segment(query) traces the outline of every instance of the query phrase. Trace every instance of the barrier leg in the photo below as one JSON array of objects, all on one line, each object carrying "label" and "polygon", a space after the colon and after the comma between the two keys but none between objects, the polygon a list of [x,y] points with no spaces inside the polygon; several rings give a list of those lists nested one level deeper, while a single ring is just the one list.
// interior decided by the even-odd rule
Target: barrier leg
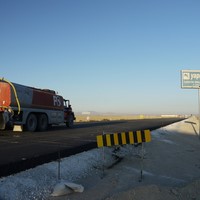
[{"label": "barrier leg", "polygon": [[144,153],[144,144],[142,141],[141,154],[141,165],[140,178],[139,182],[141,182],[143,178],[143,167]]},{"label": "barrier leg", "polygon": [[[105,177],[104,176],[104,172],[105,168],[104,170],[105,166],[104,167],[105,163],[105,150],[103,145],[102,150],[102,174],[101,178]],[[102,135],[106,134],[104,132],[103,131]]]},{"label": "barrier leg", "polygon": [[60,150],[58,153],[58,180],[61,180],[60,165],[61,161],[60,154]]}]

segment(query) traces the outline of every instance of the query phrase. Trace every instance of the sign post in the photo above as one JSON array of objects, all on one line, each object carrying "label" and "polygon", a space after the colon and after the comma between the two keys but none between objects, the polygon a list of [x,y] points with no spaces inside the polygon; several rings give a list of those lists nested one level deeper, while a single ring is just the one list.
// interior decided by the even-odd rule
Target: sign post
[{"label": "sign post", "polygon": [[200,139],[200,87],[198,90],[198,95],[199,109],[199,141]]},{"label": "sign post", "polygon": [[200,70],[181,70],[181,88],[186,89],[198,89],[198,99],[199,107],[198,105],[199,109],[199,140],[200,138]]}]

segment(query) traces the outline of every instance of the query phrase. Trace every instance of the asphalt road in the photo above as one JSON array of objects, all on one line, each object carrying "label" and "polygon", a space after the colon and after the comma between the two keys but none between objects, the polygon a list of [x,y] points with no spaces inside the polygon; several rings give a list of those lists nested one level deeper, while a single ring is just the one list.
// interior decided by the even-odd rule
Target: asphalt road
[{"label": "asphalt road", "polygon": [[54,160],[65,157],[91,149],[96,147],[96,136],[103,133],[112,133],[128,131],[132,131],[148,129],[153,130],[167,125],[175,122],[183,120],[183,118],[163,118],[159,119],[154,119],[132,120],[112,121],[104,122],[82,123],[75,123],[74,128],[69,129],[64,126],[54,126],[46,132],[20,132],[4,131],[0,131],[0,176],[6,176],[10,174],[18,172]]}]

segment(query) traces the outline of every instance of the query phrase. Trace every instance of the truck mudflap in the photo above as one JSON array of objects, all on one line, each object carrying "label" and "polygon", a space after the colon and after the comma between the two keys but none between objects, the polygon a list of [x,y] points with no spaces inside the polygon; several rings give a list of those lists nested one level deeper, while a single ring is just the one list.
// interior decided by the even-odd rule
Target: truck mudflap
[{"label": "truck mudflap", "polygon": [[7,112],[0,112],[0,130],[4,130],[8,121],[9,121],[9,113]]}]

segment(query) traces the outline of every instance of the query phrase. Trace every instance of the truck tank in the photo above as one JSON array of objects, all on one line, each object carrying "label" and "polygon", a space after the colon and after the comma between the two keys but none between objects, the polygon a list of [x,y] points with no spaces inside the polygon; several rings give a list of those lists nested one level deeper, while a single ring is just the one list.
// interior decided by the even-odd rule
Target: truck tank
[{"label": "truck tank", "polygon": [[[63,101],[63,97],[58,95],[56,95],[55,91],[49,90],[44,89],[44,90],[26,86],[20,85],[21,84],[12,83],[16,90],[18,99],[20,106],[20,107],[27,108],[35,108],[50,109],[63,110],[64,108]],[[5,82],[0,82],[0,105],[1,109],[8,107],[18,107],[18,105],[16,97],[12,88],[11,85]]]}]

